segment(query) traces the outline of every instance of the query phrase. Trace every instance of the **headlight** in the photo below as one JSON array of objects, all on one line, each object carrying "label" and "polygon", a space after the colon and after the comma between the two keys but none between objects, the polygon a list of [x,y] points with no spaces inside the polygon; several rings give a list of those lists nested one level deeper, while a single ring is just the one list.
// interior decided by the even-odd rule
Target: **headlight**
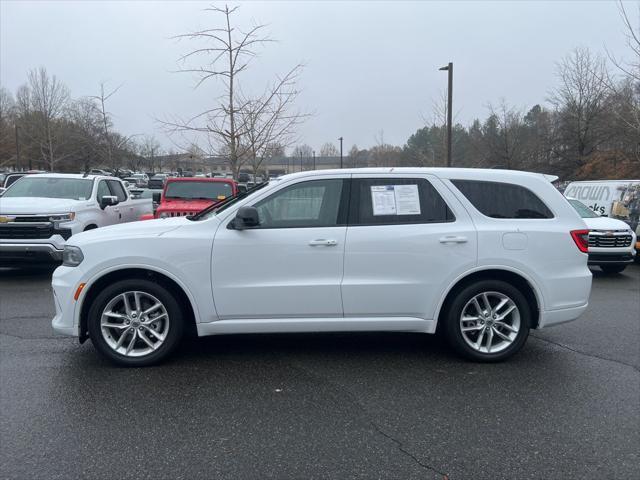
[{"label": "headlight", "polygon": [[159,216],[159,218],[167,218],[169,217],[168,213],[164,212],[162,212]]},{"label": "headlight", "polygon": [[75,218],[75,212],[69,212],[69,213],[50,215],[48,219],[52,222],[60,223],[74,220]]},{"label": "headlight", "polygon": [[83,261],[84,257],[82,252],[79,247],[65,245],[63,252],[63,266],[75,267],[79,265]]}]

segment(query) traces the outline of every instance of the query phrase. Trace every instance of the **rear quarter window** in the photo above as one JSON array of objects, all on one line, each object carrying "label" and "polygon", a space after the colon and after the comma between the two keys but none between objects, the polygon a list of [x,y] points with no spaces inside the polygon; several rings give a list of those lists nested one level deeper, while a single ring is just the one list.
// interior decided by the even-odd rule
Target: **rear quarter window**
[{"label": "rear quarter window", "polygon": [[528,189],[522,186],[508,183],[470,180],[450,180],[454,185],[469,201],[475,208],[487,217],[502,219],[549,219],[555,216],[538,196]]}]

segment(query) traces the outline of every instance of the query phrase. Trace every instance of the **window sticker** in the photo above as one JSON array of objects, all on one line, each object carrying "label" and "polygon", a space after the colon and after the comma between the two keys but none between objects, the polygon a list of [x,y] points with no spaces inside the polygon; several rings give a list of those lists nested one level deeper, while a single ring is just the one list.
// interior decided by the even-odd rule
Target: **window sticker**
[{"label": "window sticker", "polygon": [[371,193],[373,213],[374,216],[389,215],[396,215],[396,206],[394,186],[392,185],[386,185],[384,186],[371,186]]},{"label": "window sticker", "polygon": [[418,185],[393,185],[371,186],[371,195],[373,216],[391,215],[420,215],[421,213]]},{"label": "window sticker", "polygon": [[397,215],[421,215],[419,194],[418,191],[418,185],[414,184],[407,185],[394,185]]}]

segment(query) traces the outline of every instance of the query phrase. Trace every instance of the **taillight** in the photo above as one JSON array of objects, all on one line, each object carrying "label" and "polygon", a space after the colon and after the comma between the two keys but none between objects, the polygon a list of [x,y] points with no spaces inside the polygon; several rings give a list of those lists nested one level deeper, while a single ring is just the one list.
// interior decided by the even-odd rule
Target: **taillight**
[{"label": "taillight", "polygon": [[584,253],[588,253],[588,240],[589,230],[572,230],[570,234],[579,250]]}]

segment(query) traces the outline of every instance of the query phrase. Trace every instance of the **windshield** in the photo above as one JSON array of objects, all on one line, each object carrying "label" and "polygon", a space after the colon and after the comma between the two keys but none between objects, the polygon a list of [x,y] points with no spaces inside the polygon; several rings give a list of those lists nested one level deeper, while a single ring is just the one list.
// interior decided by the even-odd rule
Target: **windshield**
[{"label": "windshield", "polygon": [[583,218],[596,218],[601,216],[597,214],[578,200],[570,199],[569,202],[579,214]]},{"label": "windshield", "polygon": [[33,177],[23,177],[12,185],[4,194],[2,198],[13,197],[36,197],[81,200],[86,200],[90,198],[93,184],[93,180],[89,179],[69,178]]},{"label": "windshield", "polygon": [[194,199],[200,199],[219,200],[223,197],[227,198],[233,195],[232,184],[227,182],[207,182],[188,181],[184,182],[172,182],[166,185],[165,198]]}]

